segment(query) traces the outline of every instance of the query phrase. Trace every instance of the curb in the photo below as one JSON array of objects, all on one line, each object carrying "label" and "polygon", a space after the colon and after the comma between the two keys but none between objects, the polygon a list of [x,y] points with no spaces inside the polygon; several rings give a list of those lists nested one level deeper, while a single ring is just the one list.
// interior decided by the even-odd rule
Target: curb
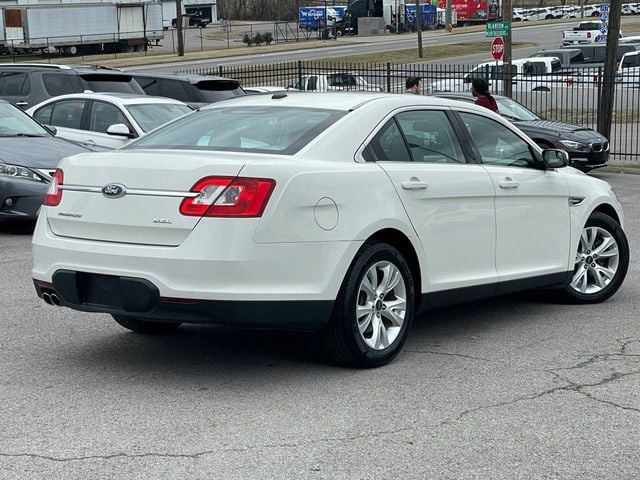
[{"label": "curb", "polygon": [[619,166],[615,165],[612,165],[596,170],[611,173],[625,174],[640,175],[640,168],[628,167],[621,165]]}]

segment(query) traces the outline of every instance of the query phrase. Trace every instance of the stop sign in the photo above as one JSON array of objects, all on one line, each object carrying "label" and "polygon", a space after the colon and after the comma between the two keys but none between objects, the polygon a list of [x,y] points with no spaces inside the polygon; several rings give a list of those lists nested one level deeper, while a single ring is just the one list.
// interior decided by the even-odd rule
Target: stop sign
[{"label": "stop sign", "polygon": [[491,52],[492,56],[495,60],[499,60],[503,57],[504,51],[504,40],[500,37],[495,37],[492,42],[491,45]]}]

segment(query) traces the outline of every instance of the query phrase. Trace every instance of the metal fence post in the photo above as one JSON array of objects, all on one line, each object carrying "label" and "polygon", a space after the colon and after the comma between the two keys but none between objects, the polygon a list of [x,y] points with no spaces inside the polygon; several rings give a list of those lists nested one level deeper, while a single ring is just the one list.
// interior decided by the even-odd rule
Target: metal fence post
[{"label": "metal fence post", "polygon": [[200,28],[200,35],[201,51],[203,51],[204,50],[203,45],[203,28]]},{"label": "metal fence post", "polygon": [[386,65],[386,84],[387,92],[390,93],[391,91],[391,64],[388,62]]},{"label": "metal fence post", "polygon": [[174,30],[171,30],[172,48],[172,54],[175,54],[175,43]]},{"label": "metal fence post", "polygon": [[598,66],[597,83],[597,106],[596,104],[597,112],[597,128],[599,128],[603,119],[602,116],[601,99],[602,101],[602,76],[603,68]]}]

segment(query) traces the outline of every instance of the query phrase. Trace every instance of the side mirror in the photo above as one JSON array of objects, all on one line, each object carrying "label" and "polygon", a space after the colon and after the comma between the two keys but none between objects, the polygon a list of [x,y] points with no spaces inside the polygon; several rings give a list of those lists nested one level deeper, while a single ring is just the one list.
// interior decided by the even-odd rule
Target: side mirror
[{"label": "side mirror", "polygon": [[569,165],[569,155],[566,151],[557,149],[545,149],[542,153],[543,162],[545,167],[548,169],[562,168]]},{"label": "side mirror", "polygon": [[56,136],[57,134],[57,130],[54,126],[48,125],[43,125],[45,129],[51,133],[51,135]]},{"label": "side mirror", "polygon": [[106,133],[110,135],[122,136],[131,137],[131,133],[129,129],[125,124],[119,123],[117,124],[113,124],[109,126]]}]

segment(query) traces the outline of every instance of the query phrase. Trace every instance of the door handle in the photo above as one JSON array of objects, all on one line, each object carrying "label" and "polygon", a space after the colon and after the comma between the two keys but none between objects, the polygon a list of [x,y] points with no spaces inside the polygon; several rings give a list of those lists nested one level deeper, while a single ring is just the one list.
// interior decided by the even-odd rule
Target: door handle
[{"label": "door handle", "polygon": [[405,190],[415,190],[426,189],[428,186],[428,184],[419,180],[420,179],[418,179],[414,177],[410,180],[401,182],[401,187]]},{"label": "door handle", "polygon": [[85,140],[85,143],[90,145],[95,146],[96,144],[96,142],[92,139],[89,139]]},{"label": "door handle", "polygon": [[500,188],[507,189],[511,189],[518,188],[520,184],[516,181],[510,177],[506,177],[506,178],[500,181],[499,180],[499,184]]}]

